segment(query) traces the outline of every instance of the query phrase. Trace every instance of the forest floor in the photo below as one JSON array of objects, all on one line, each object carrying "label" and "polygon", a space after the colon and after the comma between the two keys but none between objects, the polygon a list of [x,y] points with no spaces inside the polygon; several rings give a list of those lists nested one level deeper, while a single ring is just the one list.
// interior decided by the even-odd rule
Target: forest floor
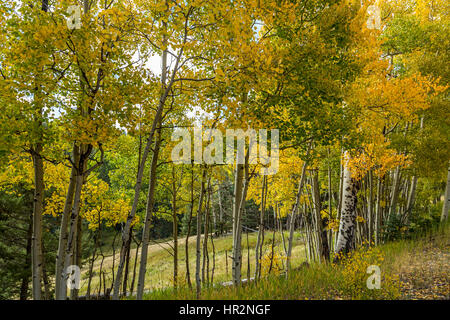
[{"label": "forest floor", "polygon": [[423,246],[411,250],[406,260],[399,264],[398,273],[400,277],[402,294],[405,299],[450,299],[450,242],[449,238],[436,237],[432,237],[423,242]]},{"label": "forest floor", "polygon": [[[390,242],[377,247],[361,248],[354,254],[354,258],[339,265],[313,263],[308,267],[294,268],[288,278],[281,274],[271,274],[256,282],[250,282],[239,287],[225,286],[203,288],[200,299],[262,299],[291,299],[295,300],[324,299],[394,299],[407,300],[450,299],[450,228],[448,227],[414,239],[406,239]],[[156,290],[145,295],[145,299],[195,299],[195,292],[186,288],[180,288],[176,291],[167,288],[162,290]],[[366,281],[370,275],[366,273],[368,265],[378,264],[382,274],[381,289],[368,289]]]},{"label": "forest floor", "polygon": [[[160,240],[156,243],[152,241],[149,246],[147,262],[147,269],[145,281],[145,291],[158,290],[173,287],[173,240]],[[210,237],[208,241],[208,253],[209,273],[205,272],[205,277],[209,275],[211,283],[217,284],[231,280],[231,261],[232,239],[230,234],[213,238],[214,244],[214,250]],[[103,247],[103,256],[95,257],[91,287],[91,294],[103,294],[111,286],[113,274],[112,270],[116,271],[119,260],[120,248],[113,250]],[[250,270],[250,277],[252,277],[255,269],[255,249],[257,238],[257,232],[248,233],[248,243],[246,232],[242,236],[242,270],[243,278],[247,277],[248,270]],[[186,236],[181,236],[178,241],[178,285],[183,286],[187,285],[186,272],[186,259],[185,248]],[[130,262],[128,276],[128,291],[136,291],[141,248],[139,248],[135,272],[134,263],[136,256],[136,245],[130,249]],[[293,267],[299,266],[306,259],[303,238],[299,233],[295,233],[293,247]],[[190,236],[188,242],[189,264],[191,281],[195,283],[195,262],[196,236]],[[281,256],[284,251],[284,246],[287,242],[288,233],[284,231],[284,240],[278,231],[275,235],[274,251],[277,256]],[[84,295],[87,289],[90,259],[85,260],[82,269],[80,295]],[[263,249],[263,255],[267,255],[271,252],[273,232],[266,232]],[[135,277],[134,286],[132,286],[134,273]],[[203,245],[203,234],[201,240]]]},{"label": "forest floor", "polygon": [[[202,290],[201,299],[403,299],[407,300],[424,299],[450,299],[450,227],[413,239],[406,239],[394,241],[375,247],[362,247],[355,253],[356,258],[342,265],[313,263],[308,267],[302,267],[302,263],[307,259],[302,235],[296,233],[293,252],[293,270],[287,280],[283,273],[285,263],[282,258],[287,238],[286,232],[284,243],[280,233],[276,233],[274,250],[278,260],[279,270],[274,270],[256,283],[252,281],[237,288],[233,286],[223,286],[224,283],[231,280],[231,251],[232,245],[231,236],[227,235],[214,238],[214,259],[211,242],[208,241],[210,271],[214,270],[213,286],[206,287]],[[150,244],[149,249],[145,289],[145,299],[195,299],[195,292],[187,288],[185,258],[185,237],[181,237],[178,244],[179,260],[178,281],[178,290],[173,290],[173,258],[172,254],[173,240]],[[115,257],[109,252],[103,260],[102,269],[105,274],[105,281],[99,289],[101,258],[95,261],[91,289],[91,293],[102,293],[111,286],[112,272],[117,267],[118,255],[117,249]],[[248,233],[243,235],[243,249],[242,278],[253,277],[256,233]],[[381,290],[368,290],[366,283],[368,276],[366,267],[374,264],[379,265],[382,273]],[[196,237],[189,237],[189,251],[191,279],[195,286],[195,243]],[[130,292],[133,275],[136,248],[132,248],[130,256],[129,281]],[[272,234],[267,232],[264,243],[264,255],[271,254]],[[82,270],[82,281],[81,296],[86,292],[88,265],[87,261]],[[135,279],[134,292],[137,285]]]}]

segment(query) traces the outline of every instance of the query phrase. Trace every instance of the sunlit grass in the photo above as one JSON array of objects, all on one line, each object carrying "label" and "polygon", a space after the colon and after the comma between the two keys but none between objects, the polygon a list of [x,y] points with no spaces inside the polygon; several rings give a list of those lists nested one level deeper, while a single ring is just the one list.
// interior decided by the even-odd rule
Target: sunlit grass
[{"label": "sunlit grass", "polygon": [[[338,265],[329,263],[325,264],[314,263],[309,267],[305,267],[292,271],[288,278],[283,275],[270,275],[256,282],[252,282],[238,287],[231,286],[225,287],[221,286],[215,287],[203,288],[201,292],[201,299],[225,300],[244,299],[242,300],[288,299],[404,299],[400,287],[399,274],[403,268],[410,263],[412,254],[420,253],[426,247],[432,246],[443,249],[448,248],[450,230],[448,226],[435,230],[414,239],[395,241],[375,247],[367,247],[359,248],[352,258],[345,262]],[[146,295],[144,299],[196,299],[196,292],[184,287],[176,290],[171,288],[165,289],[158,289]],[[378,264],[381,270],[381,289],[368,289],[365,282],[369,276],[366,272],[367,266],[371,264]]]},{"label": "sunlit grass", "polygon": [[[169,245],[162,243],[160,245],[151,243],[148,254],[145,286],[145,290],[149,290],[154,291],[160,289],[166,289],[173,286],[173,257],[170,252],[172,251]],[[215,263],[213,259],[212,241],[208,240],[208,245],[210,272],[209,275],[211,279],[213,264],[214,266],[214,277],[213,282],[216,284],[231,280],[231,261],[232,239],[230,235],[214,238],[215,258]],[[255,270],[255,249],[257,238],[257,233],[248,233],[248,247],[247,244],[247,236],[244,232],[242,236],[242,278],[247,278],[248,264],[248,255],[250,258],[250,277],[253,277]],[[178,253],[178,285],[182,287],[187,285],[186,280],[186,274],[185,237],[179,238]],[[292,259],[292,264],[294,268],[301,264],[306,258],[303,244],[299,233],[295,233],[293,246]],[[191,280],[195,284],[195,236],[189,238],[189,255]],[[106,273],[105,278],[107,288],[111,286],[112,280],[112,270],[113,264],[112,253],[103,260],[103,269]],[[99,292],[99,271],[101,259],[100,258],[95,261],[94,268],[94,276],[91,282],[91,294]],[[80,295],[84,295],[87,289],[89,264],[86,260],[82,270],[82,277]],[[272,237],[272,232],[266,232],[264,242],[263,254],[271,251]],[[284,252],[282,237],[280,233],[276,233],[275,240],[275,250],[279,252]],[[131,283],[134,266],[135,249],[132,249],[130,256],[129,277],[128,284]],[[116,270],[119,259],[119,250],[117,248],[114,265],[114,270]],[[138,254],[137,272],[139,268],[140,253]],[[137,284],[137,273],[136,275],[134,290],[136,290]],[[288,235],[286,231],[284,235],[287,246],[287,239]],[[228,260],[224,259],[226,254],[228,255]],[[103,283],[101,293],[103,293]]]}]

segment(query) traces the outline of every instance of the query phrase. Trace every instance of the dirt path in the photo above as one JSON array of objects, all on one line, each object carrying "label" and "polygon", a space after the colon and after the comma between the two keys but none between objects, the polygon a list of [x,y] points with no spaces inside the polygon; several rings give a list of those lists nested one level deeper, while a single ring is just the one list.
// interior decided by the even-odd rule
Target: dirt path
[{"label": "dirt path", "polygon": [[420,300],[427,299],[450,299],[450,245],[449,241],[443,244],[438,245],[431,239],[430,243],[420,250],[416,250],[410,257],[408,264],[403,265],[399,274],[401,283],[401,288],[405,299]]},{"label": "dirt path", "polygon": [[[148,248],[148,257],[151,257],[151,254],[157,251],[162,250],[171,250],[173,246],[173,240],[169,241],[150,244]],[[120,260],[120,247],[115,250],[117,251],[114,258],[112,254],[104,257],[103,264],[103,269],[112,267],[113,259],[116,267]],[[98,257],[94,263],[94,270],[99,268],[102,261],[102,257]],[[130,251],[130,261],[134,261],[134,259],[136,252],[136,248],[132,248]],[[178,239],[178,245],[185,245],[186,239],[187,238],[183,237]],[[189,243],[195,243],[196,239],[196,235],[189,237]],[[84,273],[88,271],[88,265],[87,263],[81,272]],[[139,250],[138,257],[138,261],[140,261],[141,252]],[[200,236],[203,240],[204,235]]]}]

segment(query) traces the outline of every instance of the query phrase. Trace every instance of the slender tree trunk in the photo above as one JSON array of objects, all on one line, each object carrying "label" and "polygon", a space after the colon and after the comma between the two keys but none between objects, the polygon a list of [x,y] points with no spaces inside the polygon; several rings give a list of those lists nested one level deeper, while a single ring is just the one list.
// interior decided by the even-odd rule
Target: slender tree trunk
[{"label": "slender tree trunk", "polygon": [[[233,213],[233,259],[232,264],[233,280],[236,286],[241,284],[241,269],[242,259],[241,246],[242,224],[242,219],[245,203],[249,182],[249,177],[248,166],[250,145],[245,157],[245,165],[240,165],[238,160],[236,163],[236,183]],[[244,179],[244,186],[242,184]]]},{"label": "slender tree trunk", "polygon": [[390,219],[396,214],[397,210],[396,211],[397,206],[399,190],[400,182],[400,168],[401,167],[397,166],[394,173],[394,177],[391,195],[391,201],[390,206],[388,219]]},{"label": "slender tree trunk", "polygon": [[90,299],[91,287],[91,283],[93,276],[93,269],[94,265],[97,255],[97,250],[99,243],[101,233],[100,229],[101,231],[100,224],[99,226],[96,235],[94,236],[95,238],[94,243],[94,247],[91,260],[89,266],[89,275],[87,288],[86,293],[86,299],[88,300]]},{"label": "slender tree trunk", "polygon": [[[76,223],[76,231],[75,236],[76,242],[74,248],[75,252],[74,256],[74,260],[73,264],[80,267],[81,269],[82,251],[82,219],[80,215],[78,215]],[[75,288],[73,288],[72,290],[71,288],[70,299],[74,300],[78,299],[79,289]]]},{"label": "slender tree trunk", "polygon": [[74,163],[73,166],[75,170],[75,185],[74,198],[72,208],[72,212],[70,216],[69,232],[68,233],[67,244],[65,250],[63,273],[63,278],[61,281],[60,300],[66,300],[67,296],[67,287],[66,280],[69,275],[65,272],[70,265],[76,263],[77,245],[78,241],[77,239],[79,216],[81,201],[81,195],[83,184],[85,180],[85,174],[88,160],[92,150],[92,146],[83,144],[79,145],[75,143],[73,147],[73,155],[79,155],[78,162]]},{"label": "slender tree trunk", "polygon": [[[160,146],[161,140],[161,133],[159,129],[157,132],[155,146],[152,159],[149,186],[148,190],[147,199],[146,216],[144,224],[144,228],[142,236],[142,242],[141,259],[139,269],[138,281],[137,290],[137,299],[142,300],[144,290],[146,269],[147,264],[148,248],[150,233],[150,229],[154,206],[154,197],[156,181],[156,172]],[[114,299],[118,298],[119,291],[114,289]]]},{"label": "slender tree trunk", "polygon": [[42,149],[42,145],[38,143],[35,147],[32,154],[34,169],[34,189],[33,212],[33,222],[32,245],[32,291],[34,300],[41,300],[42,296],[42,289],[43,263],[42,240],[42,218],[43,210],[44,188],[44,172],[43,161],[41,155]]},{"label": "slender tree trunk", "polygon": [[193,163],[191,163],[191,174],[190,195],[190,208],[188,222],[188,227],[186,236],[185,247],[185,253],[186,273],[186,277],[189,288],[192,288],[192,284],[190,276],[189,255],[189,239],[191,232],[191,228],[193,212],[194,202],[194,170]]},{"label": "slender tree trunk", "polygon": [[134,292],[134,288],[136,275],[137,264],[139,252],[140,244],[139,242],[135,241],[136,245],[137,244],[134,261],[133,269],[132,282],[131,280],[130,292],[132,293]]},{"label": "slender tree trunk", "polygon": [[259,277],[260,267],[260,258],[259,254],[260,248],[260,244],[262,240],[262,235],[264,227],[264,222],[265,200],[265,192],[267,180],[267,176],[264,175],[262,180],[261,197],[260,214],[259,225],[258,229],[257,240],[255,248],[255,280],[256,282]]},{"label": "slender tree trunk", "polygon": [[220,235],[223,235],[224,231],[224,223],[223,219],[224,215],[223,214],[223,210],[221,196],[221,186],[219,183],[218,191],[218,195],[219,211],[219,215],[220,231]]},{"label": "slender tree trunk", "polygon": [[174,289],[177,289],[178,283],[178,227],[177,206],[176,201],[177,193],[176,184],[175,177],[176,179],[175,172],[175,166],[176,165],[172,164],[172,190],[173,188],[172,195],[172,209],[173,231],[173,237],[174,241],[173,246],[173,259],[174,264],[173,269],[173,281]]},{"label": "slender tree trunk", "polygon": [[267,178],[266,176],[265,183],[264,194],[262,195],[264,200],[264,202],[261,213],[263,215],[260,217],[261,229],[261,239],[259,247],[259,256],[257,256],[258,262],[259,260],[258,267],[258,277],[255,277],[255,280],[259,279],[261,276],[261,265],[263,250],[265,235],[265,221],[264,223],[265,214],[266,210],[265,209],[267,200],[268,184]]},{"label": "slender tree trunk", "polygon": [[250,280],[251,265],[250,264],[250,252],[249,243],[248,228],[246,233],[247,245],[247,282],[251,281]]},{"label": "slender tree trunk", "polygon": [[295,203],[292,209],[290,218],[289,235],[287,255],[287,268],[286,277],[288,277],[291,266],[291,258],[293,243],[294,232],[295,226],[295,216],[298,211],[298,209],[300,202],[301,194],[306,174],[307,162],[306,159],[303,165],[302,170],[302,171],[297,191]]},{"label": "slender tree trunk", "polygon": [[233,225],[232,234],[233,238],[232,257],[232,276],[234,284],[236,285],[240,284],[240,278],[241,280],[240,272],[241,268],[240,261],[240,255],[239,229],[241,227],[239,219],[240,207],[243,191],[243,186],[244,164],[239,164],[237,160],[235,172],[235,183],[233,202]]},{"label": "slender tree trunk", "polygon": [[[61,221],[58,249],[55,266],[55,300],[65,300],[67,295],[66,291],[65,276],[64,266],[66,245],[67,245],[68,233],[67,229],[74,196],[76,181],[76,168],[72,165],[70,180],[67,192],[63,211]],[[74,163],[79,163],[79,156],[77,151],[74,155]]]},{"label": "slender tree trunk", "polygon": [[[163,110],[166,101],[173,84],[175,76],[175,71],[174,71],[168,84],[166,86],[167,74],[167,49],[162,52],[162,71],[161,76],[162,92],[149,135],[147,139],[146,145],[142,154],[142,158],[140,163],[136,180],[135,191],[132,207],[129,214],[124,228],[122,234],[122,246],[119,263],[117,271],[116,281],[114,285],[113,299],[115,300],[119,299],[120,286],[124,265],[126,249],[126,244],[130,236],[130,232],[131,224],[135,216],[137,209],[141,187],[143,174],[145,165],[151,146],[156,127],[160,124]],[[167,47],[167,39],[165,35],[163,38],[163,46]],[[175,62],[174,70],[178,70],[179,58]],[[163,22],[164,29],[167,29],[167,22]]]},{"label": "slender tree trunk", "polygon": [[[329,217],[330,221],[333,217],[332,216],[332,192],[331,175],[332,177],[331,166],[329,162],[328,164],[328,170],[327,174],[328,180],[328,207]],[[329,230],[328,243],[328,248],[332,248],[333,242],[333,230],[331,229]],[[328,162],[330,158],[330,148],[327,148]]]},{"label": "slender tree trunk", "polygon": [[368,205],[368,227],[369,225],[368,232],[368,237],[369,243],[371,246],[373,239],[374,222],[373,209],[373,175],[372,170],[369,170],[368,177],[368,186],[369,190]]},{"label": "slender tree trunk", "polygon": [[415,196],[417,184],[418,179],[417,176],[413,176],[411,179],[411,185],[409,191],[404,217],[405,223],[408,224],[409,222],[409,218],[411,214],[414,204],[415,200]]},{"label": "slender tree trunk", "polygon": [[67,269],[74,261],[74,255],[76,252],[75,246],[76,242],[76,234],[77,224],[80,206],[80,201],[83,181],[82,168],[77,169],[76,181],[76,185],[74,198],[74,202],[70,219],[70,225],[68,237],[67,244],[65,251],[64,272],[64,278],[61,283],[62,288],[60,292],[64,300],[66,299],[67,289],[66,284],[66,280],[69,275],[65,273]]},{"label": "slender tree trunk", "polygon": [[274,208],[273,209],[273,218],[274,216],[273,224],[273,228],[272,239],[271,250],[270,263],[268,273],[269,274],[271,273],[273,266],[274,251],[275,243],[276,228],[276,224],[278,213],[278,203],[276,203]]},{"label": "slender tree trunk", "polygon": [[381,199],[383,191],[382,188],[382,181],[380,177],[378,177],[377,180],[377,200],[376,204],[375,221],[375,245],[381,244],[380,243],[380,238],[381,218]]},{"label": "slender tree trunk", "polygon": [[[340,220],[340,217],[342,209],[343,193],[344,171],[344,166],[342,162],[342,160],[340,165],[340,169],[339,190],[339,198],[337,212],[337,219]],[[336,244],[339,232],[336,232],[335,235],[334,241],[335,243]],[[343,152],[344,151],[341,151],[341,156]]]},{"label": "slender tree trunk", "polygon": [[330,257],[327,236],[326,225],[325,221],[321,216],[321,205],[319,184],[318,175],[318,171],[316,168],[313,172],[312,182],[313,192],[312,194],[314,210],[316,218],[316,223],[319,254],[320,259],[323,259],[323,261],[329,261]]},{"label": "slender tree trunk", "polygon": [[203,168],[201,184],[201,188],[198,206],[197,217],[197,225],[196,248],[196,271],[195,275],[196,281],[196,295],[197,299],[200,299],[201,287],[200,269],[201,249],[201,237],[202,215],[202,207],[203,197],[205,190],[205,186],[206,172],[207,174],[206,168]]},{"label": "slender tree trunk", "polygon": [[335,255],[336,253],[335,261],[339,259],[339,254],[346,254],[354,248],[354,240],[356,224],[356,215],[357,193],[357,183],[353,177],[352,177],[350,169],[348,165],[348,159],[349,155],[347,151],[345,156],[343,188],[341,216],[337,240],[335,248]]},{"label": "slender tree trunk", "polygon": [[228,278],[228,252],[229,251],[225,250],[225,257],[226,273],[226,278]]},{"label": "slender tree trunk", "polygon": [[[43,257],[42,274],[44,276],[42,277],[43,281],[44,291],[44,295],[43,299],[45,300],[49,300],[50,298],[50,283],[46,269],[45,260]],[[44,244],[42,246],[43,256],[44,258],[45,256],[45,249]]]},{"label": "slender tree trunk", "polygon": [[[127,292],[127,286],[129,274],[129,264],[130,260],[131,244],[131,237],[130,237],[127,246],[126,244],[127,248],[125,263],[124,277],[122,289],[123,291],[123,295],[126,296]],[[131,227],[130,232],[132,235],[133,229]]]},{"label": "slender tree trunk", "polygon": [[210,239],[211,239],[212,251],[212,259],[213,261],[211,273],[211,282],[213,285],[214,281],[215,265],[215,247],[213,238],[215,237],[211,236]]},{"label": "slender tree trunk", "polygon": [[204,234],[203,245],[203,254],[202,275],[202,281],[204,285],[208,281],[205,281],[205,272],[207,272],[206,266],[208,258],[208,248],[207,244],[208,244],[209,222],[210,216],[209,218],[210,212],[210,203],[211,187],[210,182],[211,184],[211,179],[209,176],[207,187],[207,196],[205,210]]},{"label": "slender tree trunk", "polygon": [[[43,266],[44,260],[42,249],[42,224],[43,204],[45,187],[44,184],[44,173],[43,160],[41,155],[43,147],[42,118],[43,109],[41,104],[39,108],[38,118],[33,119],[38,128],[38,132],[37,143],[31,147],[31,153],[34,169],[34,188],[33,211],[33,222],[31,244],[32,285],[32,295],[34,300],[42,300],[42,287]],[[48,0],[42,0],[41,5],[41,11],[48,12]],[[36,86],[36,92],[35,97],[39,105],[40,102],[38,96],[41,96],[39,86]]]},{"label": "slender tree trunk", "polygon": [[450,162],[449,160],[449,165],[447,178],[445,195],[444,196],[444,200],[441,218],[441,222],[444,223],[447,221],[448,217],[448,213],[450,206]]},{"label": "slender tree trunk", "polygon": [[[409,224],[409,219],[413,209],[415,201],[415,196],[418,178],[415,174],[411,179],[411,185],[408,196],[407,203],[405,211],[404,218],[406,224]],[[424,118],[422,115],[420,123],[420,131],[422,131],[424,123]]]},{"label": "slender tree trunk", "polygon": [[30,216],[29,220],[29,224],[27,232],[27,238],[26,253],[22,279],[20,292],[19,297],[20,300],[27,300],[28,294],[29,280],[29,275],[28,271],[31,263],[31,253],[32,245],[33,223],[33,213],[31,213]]}]

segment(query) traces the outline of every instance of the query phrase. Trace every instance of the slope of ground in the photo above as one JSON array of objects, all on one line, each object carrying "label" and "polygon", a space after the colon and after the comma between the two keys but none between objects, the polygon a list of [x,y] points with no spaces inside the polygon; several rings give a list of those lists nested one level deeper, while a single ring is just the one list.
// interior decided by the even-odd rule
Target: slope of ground
[{"label": "slope of ground", "polygon": [[[418,239],[395,241],[378,247],[361,248],[352,256],[339,265],[331,264],[313,264],[309,267],[298,268],[291,273],[288,278],[282,275],[271,275],[262,279],[257,283],[253,282],[237,287],[211,287],[202,289],[201,299],[341,299],[450,299],[450,279],[449,275],[450,257],[450,229],[446,228]],[[181,288],[176,291],[171,289],[157,290],[146,295],[145,299],[195,299],[195,292],[185,288]],[[366,273],[368,265],[379,265],[382,276],[380,289],[368,289],[367,280],[370,275]]]},{"label": "slope of ground", "polygon": [[[152,243],[149,247],[145,287],[146,291],[173,287],[173,257],[172,253],[173,241],[166,241],[158,243]],[[220,283],[231,280],[231,260],[232,240],[231,235],[214,237],[214,251],[210,238],[208,242],[209,276],[213,283]],[[99,257],[95,260],[91,285],[91,294],[103,293],[105,288],[111,287],[112,279],[112,269],[116,270],[119,259],[119,247],[114,254],[110,253],[103,258]],[[242,271],[243,277],[246,279],[250,260],[250,277],[254,275],[255,265],[255,249],[257,233],[248,233],[248,247],[247,244],[247,233],[242,235]],[[178,286],[186,286],[185,237],[181,237],[178,242]],[[299,233],[295,233],[293,251],[293,267],[300,265],[306,258],[304,249],[303,240]],[[189,239],[189,265],[192,283],[195,283],[195,255],[196,237],[192,235]],[[287,247],[287,233],[284,233],[284,242],[280,233],[276,233],[274,250],[280,257],[284,251],[284,243]],[[88,282],[89,261],[86,261],[82,269],[82,277],[80,295],[85,295]],[[266,232],[264,242],[263,254],[269,255],[272,247],[272,232]],[[134,264],[136,249],[132,248],[130,254],[130,261],[128,283],[130,288],[133,278]],[[137,274],[139,269],[140,249],[138,255],[134,287],[135,292],[137,285]],[[280,259],[282,268],[285,260]],[[102,284],[100,289],[100,276]],[[205,277],[208,275],[205,270]]]}]

